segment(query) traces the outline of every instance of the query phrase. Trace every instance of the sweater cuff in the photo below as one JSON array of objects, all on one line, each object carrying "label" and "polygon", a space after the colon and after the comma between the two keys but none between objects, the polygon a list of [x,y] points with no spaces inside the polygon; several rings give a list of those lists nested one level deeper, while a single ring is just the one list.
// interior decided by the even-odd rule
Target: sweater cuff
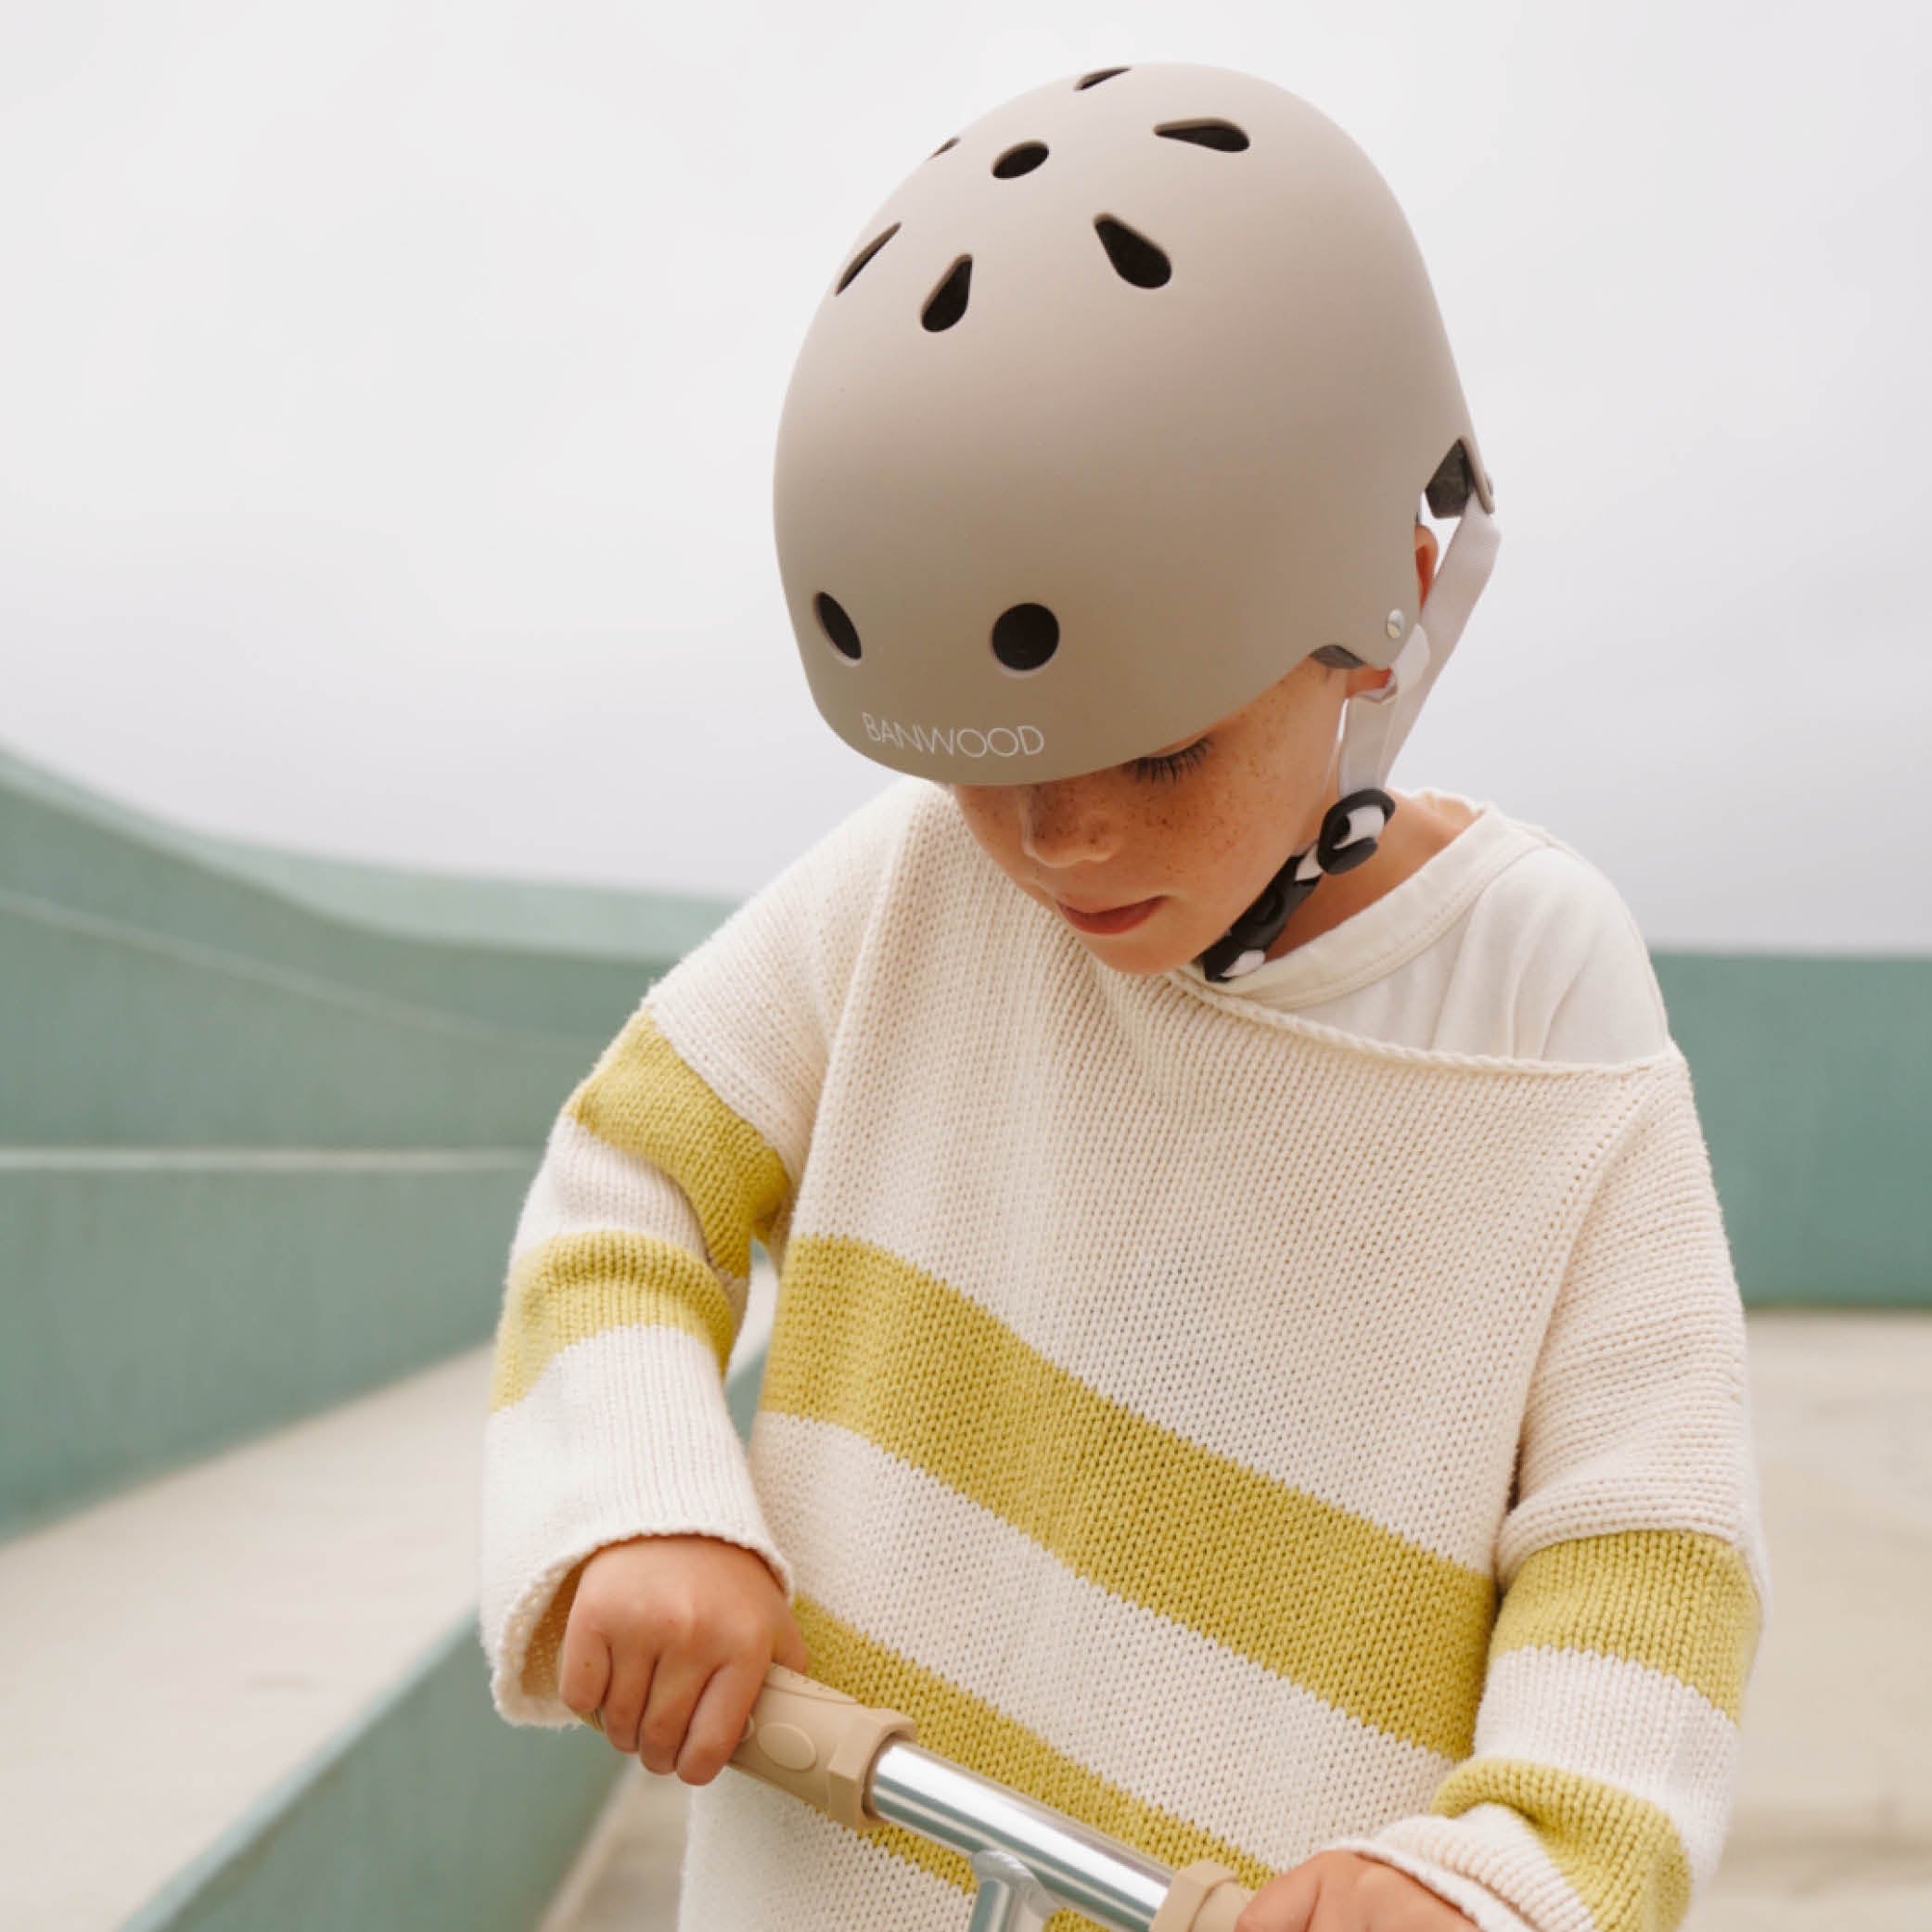
[{"label": "sweater cuff", "polygon": [[485,1427],[479,1634],[489,1663],[493,1701],[509,1722],[564,1729],[582,1721],[557,1694],[557,1664],[582,1562],[606,1544],[650,1534],[699,1534],[739,1544],[764,1559],[790,1601],[793,1576],[765,1521],[709,1344],[684,1331],[662,1325],[609,1330],[561,1352],[524,1399],[490,1415]]},{"label": "sweater cuff", "polygon": [[[1470,1919],[1480,1932],[1586,1932],[1586,1922],[1576,1917],[1576,1902],[1532,1844],[1521,1859],[1469,1821],[1507,1808],[1481,1805],[1456,1821],[1427,1813],[1397,1819],[1372,1836],[1352,1837],[1325,1844],[1321,1849],[1348,1851],[1382,1862],[1417,1880]],[[1548,1881],[1554,1877],[1561,1896],[1550,1895]],[[1529,1828],[1515,1820],[1527,1837]]]}]

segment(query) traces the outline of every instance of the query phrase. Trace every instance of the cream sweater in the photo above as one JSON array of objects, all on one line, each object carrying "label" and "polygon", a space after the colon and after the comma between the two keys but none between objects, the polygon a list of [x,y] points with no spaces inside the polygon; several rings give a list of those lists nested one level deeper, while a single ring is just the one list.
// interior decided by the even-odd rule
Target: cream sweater
[{"label": "cream sweater", "polygon": [[[1550,834],[1444,792],[1474,822],[1382,900],[1241,981],[1215,988],[1191,967],[1147,979],[1107,969],[980,853],[942,787],[904,777],[850,816],[655,984],[559,1112],[512,1244],[485,1439],[480,1630],[497,1709],[514,1724],[575,1724],[556,1695],[557,1651],[584,1555],[638,1532],[699,1530],[758,1549],[787,1580],[817,1677],[917,1718],[920,1741],[1178,1864],[1214,1857],[1255,1885],[1324,1849],[1354,1849],[1417,1876],[1488,1932],[1670,1932],[1716,1867],[1733,1803],[1741,1706],[1769,1606],[1738,1292],[1689,1080],[1634,921],[1604,876]],[[864,1838],[731,1771],[693,1793],[682,1932],[962,1932],[968,1912],[965,1862],[894,1827]],[[748,1457],[730,1427],[720,1374],[742,1314],[754,1237],[778,1263],[780,1298]]]}]

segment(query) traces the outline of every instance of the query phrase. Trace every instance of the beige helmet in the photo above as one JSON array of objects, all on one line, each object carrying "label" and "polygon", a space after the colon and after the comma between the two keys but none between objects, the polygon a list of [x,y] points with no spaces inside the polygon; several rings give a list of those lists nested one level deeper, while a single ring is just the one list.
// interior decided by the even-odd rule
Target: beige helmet
[{"label": "beige helmet", "polygon": [[[1125,762],[1198,732],[1248,703],[1311,652],[1337,646],[1397,676],[1350,701],[1338,799],[1320,846],[1291,860],[1247,920],[1207,970],[1219,979],[1260,962],[1253,933],[1283,925],[1301,886],[1367,857],[1394,804],[1378,787],[1494,558],[1493,499],[1425,265],[1393,192],[1354,141],[1298,96],[1257,76],[1209,65],[1150,64],[1064,78],[999,106],[920,162],[857,236],[810,325],[784,403],[775,454],[774,526],[784,591],[815,703],[841,738],[881,764],[948,783],[1039,783]],[[1419,622],[1413,529],[1423,494],[1435,516],[1462,518]]]}]

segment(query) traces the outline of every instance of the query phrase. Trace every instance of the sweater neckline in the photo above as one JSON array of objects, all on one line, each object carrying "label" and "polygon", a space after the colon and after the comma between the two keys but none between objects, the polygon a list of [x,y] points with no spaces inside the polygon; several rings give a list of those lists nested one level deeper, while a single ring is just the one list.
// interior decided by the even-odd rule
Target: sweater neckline
[{"label": "sweater neckline", "polygon": [[1185,962],[1165,976],[1276,1010],[1292,1010],[1343,996],[1386,975],[1427,947],[1462,915],[1497,873],[1535,846],[1534,837],[1493,804],[1439,787],[1415,787],[1411,797],[1466,809],[1475,815],[1452,839],[1381,897],[1332,928],[1246,975],[1226,982],[1209,982],[1196,963]]}]

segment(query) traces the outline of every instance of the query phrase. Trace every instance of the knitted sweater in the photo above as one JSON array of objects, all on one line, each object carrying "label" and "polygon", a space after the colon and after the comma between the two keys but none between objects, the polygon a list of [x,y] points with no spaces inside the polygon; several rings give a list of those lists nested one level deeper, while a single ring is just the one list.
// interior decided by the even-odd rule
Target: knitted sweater
[{"label": "knitted sweater", "polygon": [[[1256,1886],[1324,1849],[1350,1849],[1409,1872],[1489,1932],[1670,1932],[1717,1865],[1733,1800],[1742,1703],[1770,1602],[1747,1397],[1743,1314],[1691,1085],[1633,920],[1604,876],[1561,842],[1486,805],[1452,841],[1376,902],[1238,983],[1108,969],[980,852],[943,787],[903,777],[845,820],[656,983],[560,1110],[512,1242],[485,1440],[480,1629],[497,1710],[513,1724],[574,1725],[556,1693],[557,1650],[584,1556],[645,1531],[703,1531],[758,1550],[786,1581],[816,1677],[916,1718],[920,1742],[1179,1865],[1213,1857]],[[732,1771],[692,1793],[680,1926],[686,1932],[963,1932],[970,1879],[964,1860],[894,1826],[863,1837]],[[778,1266],[775,1322],[748,1455],[731,1429],[720,1374],[743,1313],[754,1238]]]}]

